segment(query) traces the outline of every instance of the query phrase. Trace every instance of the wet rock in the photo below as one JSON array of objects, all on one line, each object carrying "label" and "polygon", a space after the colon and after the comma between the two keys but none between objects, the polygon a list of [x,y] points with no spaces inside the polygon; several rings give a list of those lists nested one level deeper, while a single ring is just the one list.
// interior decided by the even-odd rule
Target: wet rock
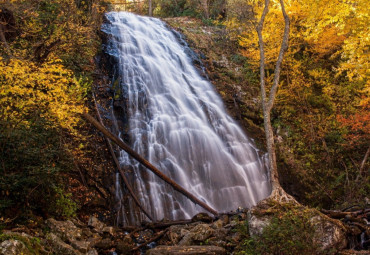
[{"label": "wet rock", "polygon": [[224,240],[229,233],[229,230],[228,230],[224,228],[218,228],[220,229],[216,229],[213,235],[216,241],[217,240]]},{"label": "wet rock", "polygon": [[83,228],[82,229],[82,236],[86,238],[86,237],[89,238],[93,236],[93,234],[89,228],[85,227]]},{"label": "wet rock", "polygon": [[334,248],[337,250],[341,250],[346,248],[347,244],[346,233],[346,229],[343,224],[339,220],[335,220],[330,218],[325,215],[319,213],[310,220],[313,225],[315,229],[315,233],[314,238],[316,242],[319,246],[321,250],[326,251]]},{"label": "wet rock", "polygon": [[126,255],[131,254],[131,250],[134,246],[134,242],[133,241],[129,236],[125,236],[123,240],[118,242],[117,247],[116,245],[116,250],[119,254]]},{"label": "wet rock", "polygon": [[147,251],[146,255],[222,255],[226,254],[226,250],[223,248],[215,246],[185,246],[187,247],[181,246],[158,246],[157,248],[151,249]]},{"label": "wet rock", "polygon": [[76,227],[73,222],[69,220],[65,221],[58,221],[52,218],[51,218],[46,221],[46,222],[51,232],[55,234],[64,241],[67,242],[71,242],[75,240],[80,240],[81,236],[82,230]]},{"label": "wet rock", "polygon": [[110,226],[109,227],[107,226],[103,228],[102,231],[104,234],[109,234],[110,236],[114,236],[115,232],[114,228]]},{"label": "wet rock", "polygon": [[91,246],[89,242],[83,241],[72,241],[71,244],[72,247],[77,250],[83,253],[86,253],[89,249]]},{"label": "wet rock", "polygon": [[106,226],[105,224],[100,221],[94,216],[90,217],[90,218],[88,222],[88,226],[92,228],[96,231],[100,233],[101,233]]},{"label": "wet rock", "polygon": [[24,243],[18,240],[4,240],[0,245],[0,254],[3,255],[17,255],[21,254],[26,255],[31,254],[31,253],[26,247]]},{"label": "wet rock", "polygon": [[218,220],[213,223],[212,223],[211,227],[215,229],[218,229],[223,227],[224,223],[222,219],[220,219]]},{"label": "wet rock", "polygon": [[97,236],[93,237],[95,236],[92,237],[87,240],[90,244],[90,247],[93,247],[103,239],[99,236]]},{"label": "wet rock", "polygon": [[87,254],[88,255],[99,255],[97,251],[94,249],[92,249],[88,251]]},{"label": "wet rock", "polygon": [[162,240],[159,241],[159,244],[165,245],[169,244],[173,245],[177,245],[179,241],[183,238],[183,236],[189,233],[188,227],[185,225],[174,225],[169,227],[167,232]]},{"label": "wet rock", "polygon": [[225,225],[229,223],[229,216],[227,215],[223,215],[220,217],[220,221],[221,219],[223,221],[223,225]]},{"label": "wet rock", "polygon": [[46,239],[47,244],[52,250],[54,255],[81,255],[81,253],[73,248],[73,247],[69,245],[62,241],[63,240],[56,235],[52,233],[48,233],[50,234],[47,234]]},{"label": "wet rock", "polygon": [[113,243],[111,239],[107,238],[104,239],[100,241],[96,244],[95,243],[95,247],[103,250],[107,250],[113,247],[114,244]]},{"label": "wet rock", "polygon": [[213,218],[211,217],[206,213],[199,213],[197,214],[192,218],[192,222],[195,222],[200,221],[209,223],[213,221]]},{"label": "wet rock", "polygon": [[185,246],[192,245],[192,244],[206,241],[206,239],[210,237],[215,231],[215,230],[211,228],[208,224],[198,224],[193,228],[186,234],[184,236],[179,243],[179,245]]},{"label": "wet rock", "polygon": [[153,235],[153,231],[150,229],[145,229],[147,230],[140,231],[134,234],[134,236],[135,242],[140,244],[145,242],[149,240]]}]

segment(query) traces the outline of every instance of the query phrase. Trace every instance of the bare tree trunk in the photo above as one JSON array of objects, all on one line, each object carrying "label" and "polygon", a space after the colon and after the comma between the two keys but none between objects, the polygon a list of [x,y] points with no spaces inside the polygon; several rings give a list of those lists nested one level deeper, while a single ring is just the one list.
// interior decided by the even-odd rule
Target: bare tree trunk
[{"label": "bare tree trunk", "polygon": [[205,203],[201,201],[174,181],[160,171],[153,165],[145,159],[123,142],[120,138],[113,134],[103,126],[100,123],[87,113],[86,112],[82,114],[85,118],[87,120],[103,133],[103,135],[110,139],[129,154],[129,155],[135,159],[160,178],[170,185],[176,190],[181,193],[189,199],[217,217],[218,212],[209,206]]},{"label": "bare tree trunk", "polygon": [[152,0],[148,0],[149,4],[148,2],[149,7],[149,11],[148,15],[151,16],[153,16],[152,10],[153,12],[152,7]]},{"label": "bare tree trunk", "polygon": [[355,181],[357,182],[362,178],[365,166],[368,158],[370,154],[370,146],[369,146],[361,163],[359,170],[359,174],[357,176]]},{"label": "bare tree trunk", "polygon": [[275,100],[277,89],[279,82],[281,69],[281,65],[283,60],[284,54],[288,48],[289,30],[289,25],[290,23],[288,15],[286,13],[284,4],[283,0],[280,0],[280,3],[285,23],[283,38],[278,58],[275,66],[273,83],[270,91],[268,99],[266,95],[265,72],[265,56],[264,43],[262,34],[265,18],[269,11],[269,6],[270,0],[265,0],[265,6],[259,22],[257,26],[257,31],[259,40],[260,60],[260,84],[261,88],[262,104],[264,120],[264,125],[266,136],[267,147],[269,159],[270,176],[273,192],[278,188],[280,188],[280,183],[279,183],[276,159],[276,155],[273,131],[271,123],[271,111]]},{"label": "bare tree trunk", "polygon": [[201,4],[204,12],[204,17],[207,19],[209,19],[209,0],[201,0]]},{"label": "bare tree trunk", "polygon": [[7,42],[5,35],[5,27],[4,25],[0,23],[0,40],[3,44],[7,54],[9,55],[7,56],[11,56],[11,53],[10,48]]}]

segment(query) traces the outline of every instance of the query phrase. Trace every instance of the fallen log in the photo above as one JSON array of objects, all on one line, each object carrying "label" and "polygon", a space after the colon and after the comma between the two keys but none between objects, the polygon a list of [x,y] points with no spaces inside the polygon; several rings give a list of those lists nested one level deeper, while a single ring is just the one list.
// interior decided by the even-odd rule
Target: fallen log
[{"label": "fallen log", "polygon": [[[110,152],[112,156],[118,170],[124,182],[129,193],[133,199],[136,204],[148,218],[152,221],[154,220],[151,216],[141,204],[135,194],[127,178],[124,173],[116,156],[114,150],[110,141],[106,136],[105,138]],[[95,107],[100,124],[104,127],[103,123],[97,104],[96,99],[94,93],[93,96]]]},{"label": "fallen log", "polygon": [[144,228],[145,229],[149,228],[152,229],[156,229],[165,228],[169,227],[173,225],[183,225],[192,223],[194,221],[191,219],[187,220],[181,220],[165,222],[157,222],[147,223],[143,224]]},{"label": "fallen log", "polygon": [[365,209],[352,212],[346,212],[334,210],[329,210],[321,209],[320,211],[325,214],[332,218],[339,219],[351,216],[354,217],[356,217],[360,215],[369,213],[370,211],[370,209]]},{"label": "fallen log", "polygon": [[212,208],[197,198],[178,184],[160,171],[153,165],[145,159],[123,142],[120,138],[113,134],[103,126],[100,123],[87,113],[86,112],[82,114],[86,119],[107,137],[128,153],[131,156],[146,167],[147,169],[151,171],[160,178],[170,185],[176,190],[181,193],[189,199],[203,208],[208,211],[215,215],[219,214]]}]

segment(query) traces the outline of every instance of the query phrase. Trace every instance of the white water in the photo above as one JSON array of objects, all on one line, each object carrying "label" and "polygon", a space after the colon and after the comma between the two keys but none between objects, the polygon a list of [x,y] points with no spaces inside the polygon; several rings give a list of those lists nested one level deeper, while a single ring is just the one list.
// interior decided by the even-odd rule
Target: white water
[{"label": "white water", "polygon": [[[210,83],[200,76],[198,70],[192,66],[190,58],[185,54],[184,49],[172,32],[159,19],[138,16],[123,12],[111,12],[106,15],[108,21],[101,29],[112,37],[104,50],[118,61],[118,72],[121,102],[127,107],[125,115],[117,117],[127,120],[127,130],[120,130],[121,137],[129,138],[131,147],[175,181],[219,212],[235,210],[239,207],[250,207],[270,194],[270,187],[264,163],[253,143],[231,117],[227,115],[222,101]],[[123,168],[131,170],[126,174],[134,183],[134,187],[141,202],[157,220],[190,218],[203,210],[181,194],[175,191],[156,176],[139,165],[135,160],[131,160],[122,150],[120,158]],[[125,211],[128,216],[123,219],[131,221],[146,219],[127,207]]]}]

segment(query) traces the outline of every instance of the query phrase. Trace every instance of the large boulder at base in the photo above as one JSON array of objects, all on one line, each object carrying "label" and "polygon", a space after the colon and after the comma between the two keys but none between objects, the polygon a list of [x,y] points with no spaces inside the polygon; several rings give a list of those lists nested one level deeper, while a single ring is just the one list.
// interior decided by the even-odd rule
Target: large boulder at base
[{"label": "large boulder at base", "polygon": [[[315,209],[309,209],[311,215],[309,220],[315,230],[313,238],[319,249],[323,251],[337,250],[338,251],[345,249],[347,245],[346,232],[347,231],[344,225],[338,220],[332,219]],[[261,201],[255,206],[249,210],[248,215],[249,234],[252,236],[261,235],[265,227],[269,225],[274,215],[277,215],[277,208],[299,208],[303,209],[304,207],[294,200],[286,202],[277,201],[270,198]]]},{"label": "large boulder at base", "polygon": [[26,247],[24,243],[18,240],[4,240],[0,245],[0,254],[3,255],[17,255],[21,254],[26,255],[31,254],[31,253]]},{"label": "large boulder at base", "polygon": [[50,231],[59,237],[65,242],[72,242],[76,240],[80,240],[81,238],[82,231],[81,229],[76,227],[76,226],[73,222],[69,220],[65,221],[58,221],[52,218],[51,218],[46,221],[46,222],[48,226],[50,229]]},{"label": "large boulder at base", "polygon": [[151,249],[146,252],[146,255],[227,255],[226,250],[220,247],[214,246],[158,246],[157,248]]}]

